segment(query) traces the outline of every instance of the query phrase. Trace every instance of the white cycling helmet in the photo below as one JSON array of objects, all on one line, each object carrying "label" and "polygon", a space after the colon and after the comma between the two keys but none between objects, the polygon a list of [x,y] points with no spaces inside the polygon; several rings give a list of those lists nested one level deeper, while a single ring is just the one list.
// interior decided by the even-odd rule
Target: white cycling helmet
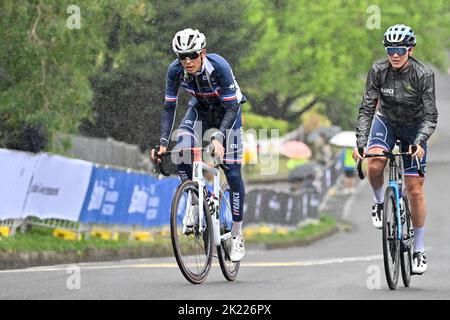
[{"label": "white cycling helmet", "polygon": [[416,44],[416,37],[413,30],[410,27],[403,24],[398,24],[388,28],[384,35],[383,43],[385,47],[392,46],[399,46],[414,47]]},{"label": "white cycling helmet", "polygon": [[206,46],[206,39],[203,33],[200,33],[198,29],[194,30],[189,28],[180,31],[176,33],[173,39],[172,44],[173,51],[178,55],[179,54],[194,52],[198,52]]}]

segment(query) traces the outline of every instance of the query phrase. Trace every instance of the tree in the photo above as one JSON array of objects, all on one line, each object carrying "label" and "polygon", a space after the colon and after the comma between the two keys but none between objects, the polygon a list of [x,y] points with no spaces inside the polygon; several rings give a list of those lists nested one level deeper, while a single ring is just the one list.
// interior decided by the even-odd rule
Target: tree
[{"label": "tree", "polygon": [[[93,77],[92,84],[95,93],[93,103],[94,117],[85,121],[80,129],[86,134],[103,137],[110,136],[118,140],[138,144],[145,150],[151,144],[159,141],[159,127],[160,111],[163,104],[167,66],[176,58],[172,50],[171,44],[174,33],[185,28],[198,29],[207,36],[207,52],[216,52],[225,57],[236,70],[240,55],[245,52],[246,44],[240,35],[243,14],[240,0],[226,1],[184,1],[172,0],[164,1],[159,0],[151,2],[154,14],[151,18],[142,22],[139,30],[130,25],[119,13],[116,22],[110,30],[108,57],[103,64],[104,68]],[[182,93],[177,110],[185,110],[187,96]],[[177,112],[178,118],[185,112]],[[238,72],[234,72],[238,78]]]},{"label": "tree", "polygon": [[55,132],[75,132],[82,118],[89,116],[92,93],[89,78],[95,72],[100,53],[106,50],[103,30],[109,23],[115,11],[128,18],[129,25],[139,21],[134,18],[148,15],[143,1],[128,1],[122,0],[111,2],[107,0],[85,2],[79,7],[73,7],[55,0],[26,0],[19,3],[15,1],[1,1],[0,7],[0,147],[20,148],[20,140],[26,128],[37,127],[50,143],[45,149],[54,149],[53,138]]},{"label": "tree", "polygon": [[369,29],[366,24],[369,17],[367,11],[368,5],[367,1],[320,0],[316,1],[298,0],[272,1],[266,0],[248,1],[246,33],[252,35],[249,55],[243,58],[242,63],[246,70],[243,86],[251,97],[254,113],[295,121],[301,113],[309,109],[319,102],[325,103],[324,111],[333,122],[345,128],[352,128],[356,119],[357,105],[362,95],[367,72],[374,61],[385,56],[381,42],[384,31],[388,26],[402,21],[413,26],[419,38],[417,57],[442,67],[445,61],[446,50],[449,46],[449,1],[434,1],[432,5],[427,1],[418,1],[411,3],[382,0],[374,4],[379,6],[381,11],[381,29]]}]

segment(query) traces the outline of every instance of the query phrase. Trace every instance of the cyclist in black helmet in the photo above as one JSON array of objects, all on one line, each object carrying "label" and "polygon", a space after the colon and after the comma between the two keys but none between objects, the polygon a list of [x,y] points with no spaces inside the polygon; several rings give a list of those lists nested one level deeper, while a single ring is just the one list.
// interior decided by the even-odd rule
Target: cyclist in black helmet
[{"label": "cyclist in black helmet", "polygon": [[[384,150],[392,150],[397,140],[402,142],[403,152],[411,151],[412,145],[417,145],[417,150],[413,155],[403,157],[405,172],[405,179],[408,197],[410,201],[415,239],[412,272],[418,274],[423,274],[427,269],[427,262],[424,250],[424,228],[426,212],[423,185],[425,180],[419,176],[412,159],[417,155],[421,161],[422,172],[426,172],[427,141],[435,130],[438,114],[435,101],[435,88],[433,71],[411,56],[416,45],[416,37],[411,27],[402,24],[398,24],[388,28],[384,35],[384,44],[387,55],[387,59],[375,62],[369,72],[366,85],[366,89],[359,110],[358,122],[356,127],[357,145],[352,156],[356,159],[361,158],[367,150],[373,153],[380,153]],[[372,222],[376,228],[381,228],[382,224],[381,218],[384,199],[383,172],[388,159],[379,157],[369,159],[368,170],[369,180],[374,193],[374,204],[372,208]]]}]

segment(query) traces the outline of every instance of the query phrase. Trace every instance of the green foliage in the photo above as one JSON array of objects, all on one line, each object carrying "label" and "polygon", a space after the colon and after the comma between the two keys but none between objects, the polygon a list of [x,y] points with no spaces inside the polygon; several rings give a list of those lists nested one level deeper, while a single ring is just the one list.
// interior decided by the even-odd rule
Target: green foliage
[{"label": "green foliage", "polygon": [[[320,110],[335,124],[347,129],[354,128],[357,112],[357,105],[362,95],[367,72],[374,61],[385,56],[381,42],[385,28],[396,23],[410,24],[417,34],[418,42],[414,55],[420,60],[444,69],[448,63],[447,51],[450,46],[450,1],[444,0],[407,2],[396,0],[315,0],[232,0],[228,1],[212,0],[114,0],[82,1],[80,5],[81,29],[70,29],[65,25],[70,15],[67,10],[72,1],[40,0],[0,1],[0,147],[20,148],[25,132],[31,128],[31,134],[46,136],[50,143],[47,149],[53,150],[52,138],[56,132],[73,133],[80,129],[83,133],[99,137],[110,136],[118,140],[139,144],[144,148],[159,138],[159,115],[163,101],[167,66],[175,57],[171,49],[171,39],[178,30],[189,27],[200,29],[207,36],[207,51],[221,54],[230,62],[243,92],[250,102],[245,109],[261,116],[287,120],[290,126],[295,126],[301,114],[317,104],[324,105]],[[370,6],[378,6],[381,14],[380,30],[366,27],[373,13],[367,11]],[[285,124],[250,116],[253,125],[262,128],[274,127],[285,128]],[[177,112],[178,123],[185,110],[187,95],[181,93]]]},{"label": "green foliage", "polygon": [[[337,0],[319,0],[315,1],[299,0],[271,1],[267,0],[248,0],[246,30],[252,37],[249,53],[242,61],[242,67],[246,69],[248,77],[242,85],[253,99],[253,111],[259,113],[291,120],[297,117],[298,113],[291,112],[290,106],[297,98],[312,95],[327,105],[324,111],[333,122],[347,128],[354,126],[357,112],[356,106],[362,96],[366,74],[374,61],[385,56],[381,42],[383,34],[388,26],[398,23],[404,23],[412,26],[419,38],[415,56],[425,62],[444,67],[450,40],[450,5],[448,1],[417,1],[411,2],[384,0],[372,2],[356,0],[347,1]],[[371,4],[380,7],[381,19],[380,29],[369,29],[366,25],[372,13],[366,11]]]},{"label": "green foliage", "polygon": [[[110,43],[111,50],[105,60],[104,68],[98,72],[93,79],[94,96],[94,117],[85,121],[81,131],[90,135],[103,137],[111,136],[117,140],[139,144],[143,150],[159,140],[160,112],[164,101],[166,74],[168,66],[176,57],[172,50],[172,39],[176,32],[185,28],[199,29],[207,37],[207,52],[218,53],[227,59],[233,68],[235,76],[239,79],[238,61],[245,48],[245,40],[240,35],[243,14],[240,0],[225,1],[200,1],[158,0],[152,2],[154,14],[151,18],[142,22],[139,30],[128,25],[128,21],[119,13],[116,24],[109,31],[109,38],[115,38]],[[186,112],[187,96],[181,89],[176,123],[180,123],[180,119]]]},{"label": "green foliage", "polygon": [[279,129],[279,135],[281,136],[287,133],[290,128],[289,124],[286,120],[277,119],[267,116],[261,116],[251,112],[243,113],[244,130],[255,129],[258,133],[258,130],[265,129],[271,130],[272,129]]},{"label": "green foliage", "polygon": [[330,127],[332,124],[330,120],[325,116],[319,113],[315,110],[311,110],[302,114],[301,119],[301,121],[304,127],[305,133],[309,133],[320,127]]},{"label": "green foliage", "polygon": [[51,143],[55,131],[68,132],[75,131],[81,119],[89,115],[92,93],[89,78],[96,70],[95,57],[107,50],[103,30],[107,27],[114,12],[119,12],[128,18],[128,23],[138,22],[133,17],[146,13],[136,11],[136,6],[145,2],[120,0],[112,2],[105,0],[84,2],[80,7],[80,15],[81,29],[69,29],[66,24],[71,14],[66,11],[73,1],[59,1],[53,0],[41,1],[25,0],[18,3],[14,1],[1,1],[0,6],[0,72],[0,146],[15,147],[25,126],[32,125],[43,127]]}]

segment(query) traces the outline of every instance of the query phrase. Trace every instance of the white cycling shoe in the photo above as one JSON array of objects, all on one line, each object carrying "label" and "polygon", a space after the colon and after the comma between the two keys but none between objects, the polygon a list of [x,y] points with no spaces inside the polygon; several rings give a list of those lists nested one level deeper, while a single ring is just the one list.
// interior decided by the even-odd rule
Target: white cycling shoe
[{"label": "white cycling shoe", "polygon": [[245,255],[245,245],[244,240],[242,236],[236,236],[238,237],[233,237],[231,238],[230,259],[232,262],[237,262],[241,260]]},{"label": "white cycling shoe", "polygon": [[382,229],[382,219],[383,207],[383,203],[379,204],[378,203],[374,203],[374,204],[372,207],[372,213],[371,215],[372,219],[372,223],[374,227],[378,229]]},{"label": "white cycling shoe", "polygon": [[426,272],[427,268],[427,261],[425,253],[419,252],[414,252],[413,256],[412,267],[412,273],[415,274],[422,274]]}]

